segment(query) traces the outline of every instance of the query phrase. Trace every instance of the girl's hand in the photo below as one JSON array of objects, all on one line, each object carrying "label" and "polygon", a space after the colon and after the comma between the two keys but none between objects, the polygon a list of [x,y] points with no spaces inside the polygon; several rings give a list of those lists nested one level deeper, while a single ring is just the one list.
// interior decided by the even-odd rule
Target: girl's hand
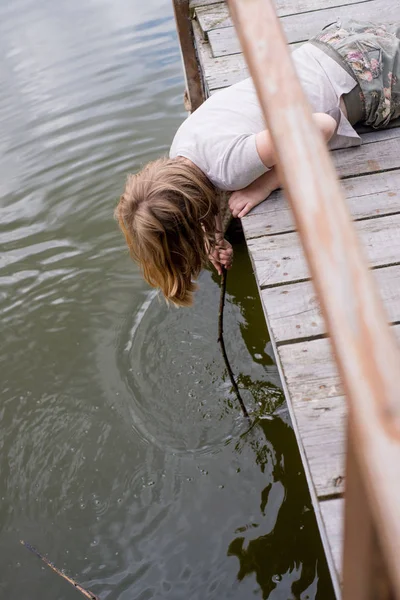
[{"label": "girl's hand", "polygon": [[234,218],[242,218],[252,209],[263,201],[266,197],[266,193],[260,194],[250,192],[246,189],[233,192],[229,200],[229,207],[231,211]]},{"label": "girl's hand", "polygon": [[222,266],[228,270],[232,267],[233,255],[233,250],[231,245],[226,239],[222,239],[221,241],[217,243],[213,250],[209,255],[210,261],[216,269],[219,275],[223,274],[222,273]]},{"label": "girl's hand", "polygon": [[275,166],[261,176],[244,189],[233,192],[229,200],[229,207],[232,213],[233,217],[243,218],[249,211],[267,198],[272,192],[278,188],[280,184],[277,172]]}]

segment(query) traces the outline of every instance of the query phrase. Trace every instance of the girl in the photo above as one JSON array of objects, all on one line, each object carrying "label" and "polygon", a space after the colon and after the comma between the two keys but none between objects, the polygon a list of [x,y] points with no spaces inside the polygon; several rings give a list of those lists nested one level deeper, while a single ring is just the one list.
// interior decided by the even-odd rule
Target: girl
[{"label": "girl", "polygon": [[[162,158],[148,165],[138,174],[129,176],[115,213],[133,258],[140,264],[145,278],[151,286],[160,288],[167,300],[182,306],[191,304],[196,278],[209,259],[221,274],[221,267],[230,268],[233,254],[230,244],[224,239],[222,217],[226,192],[230,192],[229,207],[233,217],[242,217],[279,187],[275,166],[275,155],[251,79],[247,79],[213,95],[184,122],[178,130],[171,146],[169,158]],[[350,21],[345,24],[337,23],[327,26],[323,31],[291,54],[299,78],[313,110],[315,121],[330,149],[359,145],[361,141],[353,127],[358,121],[379,129],[400,115],[400,24],[382,25]]]}]

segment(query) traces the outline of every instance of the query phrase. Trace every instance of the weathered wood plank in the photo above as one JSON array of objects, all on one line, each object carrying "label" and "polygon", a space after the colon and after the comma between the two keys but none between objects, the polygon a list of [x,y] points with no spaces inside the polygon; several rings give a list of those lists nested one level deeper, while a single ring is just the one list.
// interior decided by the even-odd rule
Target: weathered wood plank
[{"label": "weathered wood plank", "polygon": [[[280,20],[289,44],[306,41],[327,25],[341,19],[350,18],[380,22],[400,21],[400,3],[394,3],[390,0],[371,0],[368,2],[364,2],[343,6],[339,8],[329,8],[322,10],[284,17]],[[210,30],[207,35],[212,49],[213,56],[217,57],[241,52],[240,44],[233,27],[224,27],[217,29]]]},{"label": "weathered wood plank", "polygon": [[228,6],[224,3],[215,4],[198,7],[195,10],[195,15],[201,31],[204,38],[207,39],[207,35],[208,31],[215,29],[229,27],[233,27],[232,21],[229,12]]},{"label": "weathered wood plank", "polygon": [[[343,387],[339,377],[328,339],[321,339],[281,346],[278,349],[278,356],[284,372],[288,395],[287,401],[291,403],[297,431],[299,431],[307,462],[318,498],[343,493],[345,474],[344,470],[346,406]],[[394,326],[393,329],[398,341],[400,337],[400,326]]]},{"label": "weathered wood plank", "polygon": [[[249,240],[248,246],[255,269],[259,287],[272,286],[301,280],[309,278],[309,271],[305,261],[297,232],[273,236],[266,236]],[[368,260],[373,267],[395,264],[400,261],[400,214],[380,218],[356,222],[356,228]]]},{"label": "weathered wood plank", "polygon": [[227,87],[244,79],[249,76],[248,69],[242,54],[237,54],[232,56],[215,59],[212,56],[211,49],[209,43],[203,39],[199,26],[194,20],[193,22],[193,29],[195,42],[200,65],[203,76],[203,82],[205,90],[207,96],[211,95],[213,89]]},{"label": "weathered wood plank", "polygon": [[[372,144],[365,144],[360,147],[356,147],[338,150],[332,153],[332,158],[339,173],[340,177],[350,177],[356,174],[363,174],[400,168],[400,138],[396,137],[392,139],[387,139],[383,142],[376,142]],[[398,154],[394,157],[391,153]]]},{"label": "weathered wood plank", "polygon": [[306,402],[293,403],[294,411],[308,465],[311,473],[312,481],[318,497],[325,497],[329,495],[342,493],[344,489],[345,466],[344,462],[346,435],[346,404],[344,396],[340,396],[321,399],[315,403],[310,395]]},{"label": "weathered wood plank", "polygon": [[344,500],[341,498],[320,502],[320,510],[328,539],[336,570],[339,579],[341,579],[342,571],[342,563],[343,541],[344,533],[343,528]]},{"label": "weathered wood plank", "polygon": [[191,10],[194,11],[196,8],[206,6],[220,4],[225,4],[225,0],[190,0],[190,1],[189,5]]},{"label": "weathered wood plank", "polygon": [[[311,338],[328,333],[323,319],[317,297],[311,281],[298,283],[261,290],[261,295],[268,318],[270,333],[278,344],[292,340]],[[373,270],[379,292],[386,308],[389,322],[394,323],[400,323],[400,265]]]},{"label": "weathered wood plank", "polygon": [[309,471],[318,497],[344,493],[344,454],[346,407],[343,389],[332,355],[330,341],[323,339],[278,347],[278,354],[284,373],[289,396],[286,400],[292,405],[292,411],[300,437],[298,441],[302,444]]},{"label": "weathered wood plank", "polygon": [[[342,180],[342,187],[348,201],[348,206],[352,217],[356,220],[396,213],[400,211],[400,170],[383,172]],[[256,207],[242,220],[242,224],[246,239],[279,233],[294,231],[295,227],[291,210],[285,198],[283,191],[279,190],[271,195],[267,200]]]},{"label": "weathered wood plank", "polygon": [[[191,8],[196,8],[195,13],[202,32],[205,37],[209,31],[220,28],[231,27],[233,26],[228,7],[225,2],[220,2],[216,3],[209,0],[194,0],[190,4]],[[336,8],[338,13],[342,11],[344,6],[354,4],[361,4],[360,0],[277,0],[275,3],[276,11],[279,17],[282,17],[307,13],[323,9]],[[363,2],[371,2],[371,0],[363,0]]]},{"label": "weathered wood plank", "polygon": [[[249,76],[248,69],[242,54],[222,55],[214,59],[210,46],[207,41],[206,43],[200,33],[200,39],[209,46],[207,50],[211,60],[208,63],[205,75],[208,81],[210,91],[212,91],[224,88],[234,84]],[[292,44],[289,49],[293,50],[303,44]],[[197,24],[193,22],[195,26]]]}]

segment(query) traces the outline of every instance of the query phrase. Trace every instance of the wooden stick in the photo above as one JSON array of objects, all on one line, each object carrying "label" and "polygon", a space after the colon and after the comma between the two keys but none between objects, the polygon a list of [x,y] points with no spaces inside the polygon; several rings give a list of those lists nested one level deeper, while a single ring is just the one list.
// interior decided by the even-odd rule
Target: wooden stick
[{"label": "wooden stick", "polygon": [[223,318],[225,299],[226,292],[227,272],[225,268],[222,268],[220,301],[219,308],[218,331],[218,342],[219,342],[229,377],[237,397],[244,416],[251,422],[250,418],[242,398],[233,373],[226,351],[223,334]]},{"label": "wooden stick", "polygon": [[44,556],[35,548],[25,541],[21,540],[21,544],[34,554],[55,572],[72,585],[86,597],[90,600],[100,600],[99,597],[92,593],[91,591],[84,588],[78,583],[71,578],[66,575],[62,572],[50,561]]}]

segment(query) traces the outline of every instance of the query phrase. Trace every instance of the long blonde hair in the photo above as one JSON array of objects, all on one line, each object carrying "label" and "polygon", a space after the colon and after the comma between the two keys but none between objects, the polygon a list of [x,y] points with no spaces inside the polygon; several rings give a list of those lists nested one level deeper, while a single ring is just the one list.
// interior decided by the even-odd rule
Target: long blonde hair
[{"label": "long blonde hair", "polygon": [[193,282],[208,261],[208,253],[214,247],[216,230],[215,217],[219,211],[216,190],[205,174],[192,163],[179,158],[173,159],[162,158],[149,164],[137,174],[128,176],[125,188],[115,211],[115,216],[124,235],[132,257],[141,267],[145,279],[153,287],[160,288],[166,299],[180,306],[188,306],[192,304],[192,297],[197,285]]}]

